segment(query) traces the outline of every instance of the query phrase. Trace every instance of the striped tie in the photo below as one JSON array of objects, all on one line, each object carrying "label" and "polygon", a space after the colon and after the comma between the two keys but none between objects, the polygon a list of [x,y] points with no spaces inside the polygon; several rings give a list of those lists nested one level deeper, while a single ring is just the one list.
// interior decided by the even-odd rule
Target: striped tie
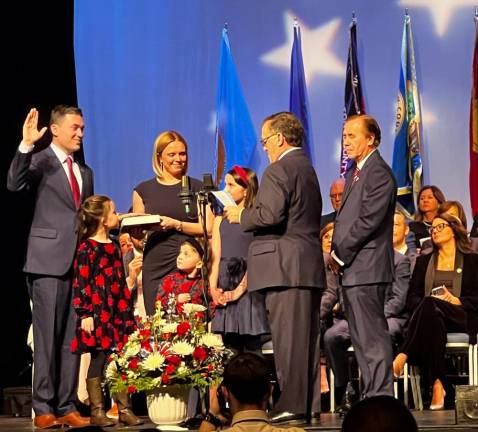
[{"label": "striped tie", "polygon": [[360,176],[360,168],[357,166],[354,171],[353,174],[352,184],[355,184],[358,180]]}]

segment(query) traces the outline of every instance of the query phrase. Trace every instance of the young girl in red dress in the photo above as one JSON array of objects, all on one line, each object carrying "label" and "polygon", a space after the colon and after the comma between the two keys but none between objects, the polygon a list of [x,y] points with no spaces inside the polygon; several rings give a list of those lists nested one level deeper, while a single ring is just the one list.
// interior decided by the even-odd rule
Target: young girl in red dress
[{"label": "young girl in red dress", "polygon": [[[120,349],[127,340],[129,334],[135,330],[132,299],[125,278],[120,250],[111,240],[109,236],[110,230],[119,226],[119,219],[113,201],[105,196],[93,195],[84,202],[79,212],[80,223],[79,230],[80,241],[74,263],[73,294],[73,304],[77,317],[76,335],[71,344],[72,352],[80,354],[90,351],[91,361],[87,375],[87,389],[90,402],[91,414],[90,423],[99,426],[109,426],[114,424],[105,414],[103,394],[101,384],[103,373],[109,353],[116,349]],[[137,425],[142,423],[132,412],[129,397],[125,392],[114,395],[119,411],[119,421],[131,425]]]}]

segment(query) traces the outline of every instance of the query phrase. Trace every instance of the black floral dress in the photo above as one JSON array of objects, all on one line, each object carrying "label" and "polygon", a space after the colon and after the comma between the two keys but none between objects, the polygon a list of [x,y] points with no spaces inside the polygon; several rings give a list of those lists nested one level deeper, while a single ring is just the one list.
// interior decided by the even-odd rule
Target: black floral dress
[{"label": "black floral dress", "polygon": [[[82,353],[96,349],[108,351],[121,348],[127,340],[129,334],[136,329],[133,312],[133,302],[125,278],[121,256],[119,249],[114,243],[101,243],[88,238],[79,245],[74,263],[73,292],[73,306],[77,315],[76,335],[71,344],[71,352],[76,353]],[[81,329],[81,320],[93,316],[94,324],[94,330],[90,336]]]}]

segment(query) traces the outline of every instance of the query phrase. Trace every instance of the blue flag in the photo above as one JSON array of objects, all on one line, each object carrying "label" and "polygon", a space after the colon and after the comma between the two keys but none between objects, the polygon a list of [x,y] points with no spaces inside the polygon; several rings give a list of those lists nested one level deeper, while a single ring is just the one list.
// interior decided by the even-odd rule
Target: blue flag
[{"label": "blue flag", "polygon": [[296,23],[294,26],[294,37],[291,56],[290,94],[289,111],[295,114],[301,122],[304,128],[305,134],[305,138],[303,144],[303,148],[307,155],[311,158],[311,149],[313,145],[312,138],[312,131],[308,106],[308,101],[301,46],[300,28]]},{"label": "blue flag", "polygon": [[216,164],[215,168],[216,184],[220,184],[223,179],[224,173],[231,169],[233,165],[252,167],[252,157],[256,146],[257,138],[242,91],[230,47],[227,27],[222,30],[216,108],[216,133],[215,137],[216,155]]},{"label": "blue flag", "polygon": [[[347,65],[344,98],[344,120],[353,115],[358,115],[365,114],[365,103],[363,95],[357,55],[357,22],[354,16],[349,28],[349,43]],[[342,142],[341,149],[340,175],[344,176],[350,162]]]},{"label": "blue flag", "polygon": [[411,215],[415,210],[417,206],[416,200],[422,184],[421,131],[421,122],[420,105],[415,66],[415,61],[410,16],[406,13],[404,25],[402,41],[399,89],[397,105],[395,137],[392,168],[398,184],[397,197],[397,203],[407,212]]}]

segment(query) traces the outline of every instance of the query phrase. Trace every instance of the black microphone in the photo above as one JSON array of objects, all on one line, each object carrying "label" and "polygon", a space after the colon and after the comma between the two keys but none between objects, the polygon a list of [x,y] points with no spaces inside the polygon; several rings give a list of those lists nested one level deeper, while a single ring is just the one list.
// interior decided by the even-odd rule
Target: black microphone
[{"label": "black microphone", "polygon": [[190,188],[190,180],[189,176],[183,175],[181,181],[181,191],[178,195],[178,196],[181,200],[181,201],[184,206],[186,214],[189,215],[191,208],[192,199],[193,195]]}]

